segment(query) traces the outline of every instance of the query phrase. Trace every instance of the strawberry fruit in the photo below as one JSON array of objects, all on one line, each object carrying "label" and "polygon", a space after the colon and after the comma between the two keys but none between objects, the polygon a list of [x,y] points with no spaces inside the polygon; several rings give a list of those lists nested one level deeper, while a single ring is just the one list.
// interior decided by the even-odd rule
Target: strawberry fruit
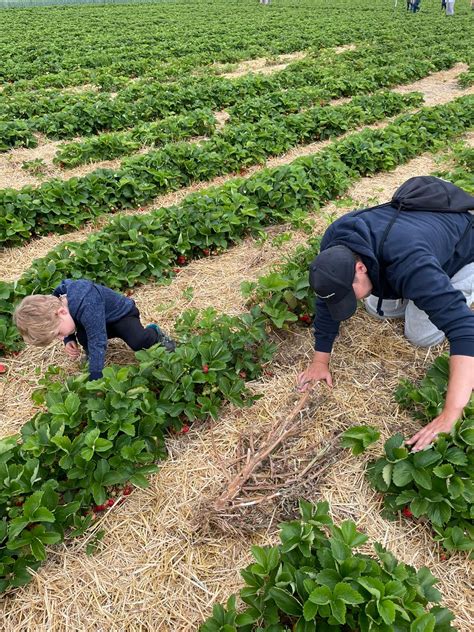
[{"label": "strawberry fruit", "polygon": [[209,372],[209,368],[207,364],[206,364],[202,366],[202,369],[203,373],[207,374]]},{"label": "strawberry fruit", "polygon": [[413,517],[413,513],[412,512],[408,506],[407,506],[402,509],[402,515],[407,518],[411,518]]},{"label": "strawberry fruit", "polygon": [[0,363],[0,374],[1,374],[5,373],[7,369],[5,365]]}]

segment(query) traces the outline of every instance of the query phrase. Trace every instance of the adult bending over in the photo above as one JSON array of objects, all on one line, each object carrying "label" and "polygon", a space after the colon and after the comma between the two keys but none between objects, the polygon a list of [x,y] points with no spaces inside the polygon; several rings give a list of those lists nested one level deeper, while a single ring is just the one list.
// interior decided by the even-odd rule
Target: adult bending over
[{"label": "adult bending over", "polygon": [[356,310],[358,300],[363,298],[368,312],[378,318],[405,317],[405,335],[412,344],[425,347],[440,343],[446,336],[450,344],[450,373],[444,409],[435,419],[406,442],[416,451],[426,448],[440,432],[450,432],[469,401],[474,385],[474,313],[470,308],[474,298],[474,198],[451,183],[429,175],[410,179],[396,191],[391,202],[377,207],[349,213],[331,224],[322,239],[320,253],[310,265],[310,284],[316,294],[315,339],[315,355],[310,365],[298,378],[299,389],[305,391],[312,382],[322,380],[332,387],[332,379],[329,366],[331,352],[341,321],[350,318]]}]

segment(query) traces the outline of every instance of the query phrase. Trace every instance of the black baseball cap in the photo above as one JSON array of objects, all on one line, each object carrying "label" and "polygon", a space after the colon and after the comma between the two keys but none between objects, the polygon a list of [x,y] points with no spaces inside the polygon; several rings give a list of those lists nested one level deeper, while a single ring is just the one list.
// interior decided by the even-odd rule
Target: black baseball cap
[{"label": "black baseball cap", "polygon": [[336,245],[321,252],[310,265],[309,272],[309,282],[317,297],[325,301],[332,318],[338,322],[349,318],[355,313],[357,306],[357,300],[352,285],[354,280],[356,260],[351,250],[344,245]]}]

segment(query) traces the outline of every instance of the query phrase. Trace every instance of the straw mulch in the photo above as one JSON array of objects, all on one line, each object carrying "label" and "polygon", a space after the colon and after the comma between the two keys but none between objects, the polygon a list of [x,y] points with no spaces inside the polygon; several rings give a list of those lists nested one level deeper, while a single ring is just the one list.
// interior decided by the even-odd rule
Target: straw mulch
[{"label": "straw mulch", "polygon": [[[254,482],[261,493],[262,485],[279,483],[281,495],[257,505],[243,507],[227,516],[210,511],[236,470],[242,446],[259,444],[262,434],[291,411],[298,396],[295,390],[296,375],[307,366],[312,353],[312,336],[308,329],[297,327],[293,333],[277,335],[278,353],[269,368],[273,372],[249,386],[263,397],[248,410],[227,406],[216,422],[196,424],[188,435],[168,439],[169,457],[146,491],[136,490],[124,505],[111,509],[95,528],[106,530],[103,541],[94,557],[86,556],[86,544],[94,539],[94,531],[83,539],[50,549],[48,560],[28,586],[3,599],[1,607],[6,632],[34,631],[125,630],[195,631],[217,600],[221,601],[241,586],[238,570],[250,561],[250,545],[277,542],[277,521],[294,515],[298,495],[311,500],[328,499],[336,521],[351,518],[374,540],[379,540],[400,559],[417,567],[426,564],[439,579],[445,605],[455,611],[458,630],[471,632],[473,616],[469,586],[471,565],[460,553],[443,562],[426,526],[402,519],[390,523],[380,516],[381,499],[368,487],[364,477],[365,462],[382,451],[379,443],[366,456],[357,458],[339,449],[335,438],[347,425],[369,423],[379,427],[384,439],[403,427],[408,436],[418,426],[394,404],[393,391],[401,377],[418,378],[442,349],[415,349],[404,340],[402,322],[372,320],[361,308],[354,318],[343,326],[333,359],[334,390],[319,386],[299,423],[298,432],[256,472]],[[213,306],[227,313],[238,313],[246,309],[237,287],[242,280],[255,278],[307,236],[297,232],[282,250],[267,241],[263,246],[248,240],[223,255],[192,262],[169,287],[143,286],[134,295],[145,321],[156,320],[168,329],[184,308]],[[54,362],[77,371],[76,365],[67,363],[59,344],[45,350],[26,350],[10,361],[3,394],[2,436],[12,433],[34,412],[28,398],[45,367]],[[437,166],[432,156],[422,156],[392,172],[361,180],[347,194],[360,203],[387,199],[398,185],[412,175],[428,173]],[[322,232],[328,218],[351,209],[352,201],[345,206],[327,205],[314,230]],[[108,361],[131,362],[134,355],[113,341],[109,348]],[[307,475],[288,487],[284,484],[307,468]],[[276,475],[283,471],[288,478],[279,481]],[[192,286],[194,296],[184,290]]]}]

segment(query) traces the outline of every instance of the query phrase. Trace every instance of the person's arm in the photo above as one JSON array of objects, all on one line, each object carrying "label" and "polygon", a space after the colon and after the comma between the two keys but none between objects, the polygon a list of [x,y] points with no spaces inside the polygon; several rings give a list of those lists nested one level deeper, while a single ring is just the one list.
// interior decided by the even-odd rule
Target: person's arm
[{"label": "person's arm", "polygon": [[316,313],[314,323],[315,347],[315,353],[311,363],[306,370],[299,375],[297,379],[297,385],[299,390],[303,392],[310,388],[313,383],[317,381],[325,381],[328,385],[332,387],[332,377],[329,368],[330,357],[333,344],[339,330],[339,323],[331,318],[325,302],[317,298],[315,302],[315,311]]},{"label": "person's arm", "polygon": [[450,372],[447,393],[444,407],[442,412],[432,421],[405,443],[412,446],[412,451],[418,451],[427,447],[436,437],[439,433],[450,432],[454,426],[456,422],[462,415],[464,408],[468,404],[474,388],[474,356],[451,355],[450,360]]},{"label": "person's arm", "polygon": [[450,373],[446,398],[443,410],[433,421],[406,442],[416,451],[423,449],[429,445],[440,432],[450,432],[456,422],[461,416],[464,408],[469,401],[474,385],[474,314],[466,303],[463,293],[454,288],[450,279],[433,256],[427,254],[423,254],[412,261],[406,260],[404,265],[405,275],[401,289],[401,295],[405,298],[413,300],[416,306],[427,313],[431,321],[444,332],[450,344]]},{"label": "person's arm", "polygon": [[79,318],[80,322],[84,328],[87,338],[87,345],[89,361],[89,378],[91,381],[101,378],[105,360],[105,356],[108,340],[107,334],[104,302],[98,291],[93,287],[84,300]]}]

